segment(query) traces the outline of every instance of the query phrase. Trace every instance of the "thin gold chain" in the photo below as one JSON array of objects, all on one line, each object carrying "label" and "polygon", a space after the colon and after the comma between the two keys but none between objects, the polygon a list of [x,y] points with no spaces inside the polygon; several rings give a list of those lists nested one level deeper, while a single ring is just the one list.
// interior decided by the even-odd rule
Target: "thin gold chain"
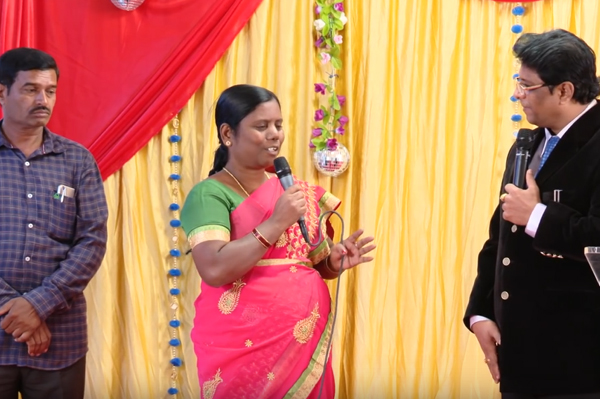
[{"label": "thin gold chain", "polygon": [[[235,182],[237,183],[240,188],[246,195],[248,197],[250,196],[238,179],[230,172],[227,168],[223,167],[223,170],[232,177]],[[265,171],[265,176],[266,176],[268,180],[270,178],[268,174]]]}]

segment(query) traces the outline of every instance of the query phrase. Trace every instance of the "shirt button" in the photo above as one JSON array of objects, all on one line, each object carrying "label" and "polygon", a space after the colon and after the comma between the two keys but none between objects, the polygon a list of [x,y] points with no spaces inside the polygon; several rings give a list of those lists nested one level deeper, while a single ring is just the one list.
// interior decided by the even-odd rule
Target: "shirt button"
[{"label": "shirt button", "polygon": [[507,300],[509,297],[509,293],[505,291],[504,290],[501,294],[501,298],[504,300]]},{"label": "shirt button", "polygon": [[27,161],[23,164],[26,166],[30,166],[30,162],[28,161]]},{"label": "shirt button", "polygon": [[29,228],[33,228],[33,224],[31,223],[29,223],[28,226]]},{"label": "shirt button", "polygon": [[26,258],[25,256],[25,261],[28,262],[32,259],[28,256]]},{"label": "shirt button", "polygon": [[517,226],[515,225],[514,224],[511,228],[511,232],[514,233],[518,232],[517,231]]},{"label": "shirt button", "polygon": [[504,266],[508,266],[511,262],[511,261],[508,257],[504,257],[506,258],[503,258],[502,262]]},{"label": "shirt button", "polygon": [[29,193],[28,192],[27,197],[31,199],[32,197],[33,199],[33,194]]}]

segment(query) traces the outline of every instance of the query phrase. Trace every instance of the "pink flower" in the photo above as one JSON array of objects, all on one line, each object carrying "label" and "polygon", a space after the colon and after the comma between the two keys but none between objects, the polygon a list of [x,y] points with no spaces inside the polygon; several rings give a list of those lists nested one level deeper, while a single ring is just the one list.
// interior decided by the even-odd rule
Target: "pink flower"
[{"label": "pink flower", "polygon": [[333,138],[329,138],[331,139],[327,139],[327,143],[326,144],[328,149],[331,150],[335,150],[337,147],[337,139]]},{"label": "pink flower", "polygon": [[338,127],[335,131],[338,134],[343,135],[345,132],[345,130],[343,126]]},{"label": "pink flower", "polygon": [[327,63],[331,60],[331,56],[327,53],[323,52],[320,53],[321,59],[322,64],[326,64]]},{"label": "pink flower", "polygon": [[318,137],[322,135],[322,128],[316,128],[312,130],[312,136],[314,137]]},{"label": "pink flower", "polygon": [[340,35],[335,35],[333,39],[336,44],[341,44],[343,41],[343,37]]},{"label": "pink flower", "polygon": [[315,45],[318,49],[323,44],[324,40],[325,39],[321,36],[315,41]]},{"label": "pink flower", "polygon": [[334,9],[340,12],[343,12],[344,10],[344,8],[343,3],[339,2],[334,4]]},{"label": "pink flower", "polygon": [[316,93],[325,94],[326,86],[325,84],[321,83],[315,83],[314,85],[314,89]]},{"label": "pink flower", "polygon": [[309,144],[309,148],[315,148],[316,147],[312,141],[310,141]]},{"label": "pink flower", "polygon": [[321,109],[319,109],[315,111],[315,115],[314,117],[315,121],[319,121],[323,120],[324,116],[324,111]]},{"label": "pink flower", "polygon": [[349,118],[346,116],[340,116],[340,118],[338,120],[340,124],[342,127],[348,123],[349,122]]},{"label": "pink flower", "polygon": [[322,7],[318,5],[315,5],[315,12],[318,16],[321,13],[322,9]]},{"label": "pink flower", "polygon": [[341,107],[345,104],[346,100],[346,97],[342,95],[337,95],[337,97],[340,107]]}]

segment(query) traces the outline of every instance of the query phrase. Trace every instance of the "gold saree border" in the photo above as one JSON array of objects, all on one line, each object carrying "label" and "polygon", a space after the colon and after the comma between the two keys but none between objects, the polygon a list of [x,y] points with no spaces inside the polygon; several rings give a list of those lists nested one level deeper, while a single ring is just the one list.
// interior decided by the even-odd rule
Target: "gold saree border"
[{"label": "gold saree border", "polygon": [[282,258],[280,259],[262,259],[257,262],[256,266],[268,266],[291,265],[299,265],[308,267],[313,269],[313,264],[310,262],[297,260],[297,259]]},{"label": "gold saree border", "polygon": [[319,201],[319,205],[321,209],[325,212],[334,210],[338,207],[341,202],[342,201],[329,192],[325,192]]},{"label": "gold saree border", "polygon": [[284,399],[306,399],[311,393],[324,374],[323,372],[326,366],[324,362],[327,354],[327,349],[329,346],[327,340],[330,335],[332,326],[332,314],[330,311],[326,327],[312,356],[308,366],[296,382],[284,397]]},{"label": "gold saree border", "polygon": [[206,225],[192,230],[188,236],[188,243],[192,249],[197,245],[203,242],[208,241],[215,240],[229,242],[230,240],[230,234],[229,230],[222,226],[218,225]]},{"label": "gold saree border", "polygon": [[320,245],[309,254],[309,257],[314,265],[318,264],[327,257],[328,257],[330,253],[330,249],[328,241],[324,238]]}]

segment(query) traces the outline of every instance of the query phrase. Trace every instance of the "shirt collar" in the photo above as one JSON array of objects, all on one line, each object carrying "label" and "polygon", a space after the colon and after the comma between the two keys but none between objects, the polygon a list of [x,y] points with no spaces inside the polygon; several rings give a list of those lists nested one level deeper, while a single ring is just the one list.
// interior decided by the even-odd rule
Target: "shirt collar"
[{"label": "shirt collar", "polygon": [[[42,144],[41,149],[42,154],[53,153],[60,153],[64,152],[64,147],[63,142],[59,141],[58,136],[53,133],[46,127],[44,127],[43,140]],[[0,134],[0,147],[3,146],[10,148],[14,148],[12,144],[7,140],[4,134]],[[0,120],[0,127],[2,124],[4,120]]]},{"label": "shirt collar", "polygon": [[[564,135],[573,124],[587,112],[595,105],[596,105],[597,101],[594,99],[593,101],[589,103],[587,107],[577,116],[569,123],[559,132],[555,135],[559,138],[562,138]],[[545,133],[546,143],[552,135],[549,129],[545,127]]]}]

